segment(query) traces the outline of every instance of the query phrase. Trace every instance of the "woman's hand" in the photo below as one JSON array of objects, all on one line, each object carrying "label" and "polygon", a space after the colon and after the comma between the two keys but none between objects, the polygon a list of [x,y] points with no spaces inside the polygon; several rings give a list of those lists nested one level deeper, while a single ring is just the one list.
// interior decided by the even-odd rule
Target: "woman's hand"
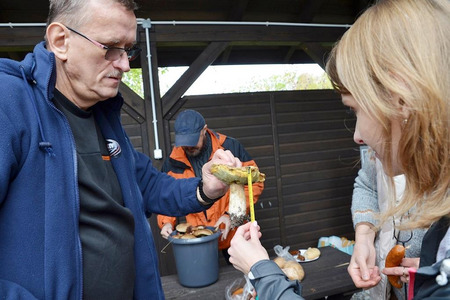
[{"label": "woman's hand", "polygon": [[250,222],[243,225],[238,228],[230,244],[230,248],[228,250],[230,257],[229,261],[232,263],[235,268],[247,275],[253,265],[260,260],[269,259],[269,256],[266,250],[261,244],[259,239],[262,235],[256,221]]},{"label": "woman's hand", "polygon": [[354,251],[349,264],[348,272],[357,288],[370,288],[375,286],[380,282],[381,278],[379,272],[379,268],[375,265],[376,255],[376,251],[374,246],[375,232],[369,224],[357,224],[355,232],[355,244]]},{"label": "woman's hand", "polygon": [[388,275],[392,275],[399,276],[401,281],[405,283],[409,283],[409,270],[410,268],[418,270],[417,269],[419,268],[420,258],[403,258],[401,265],[397,267],[385,268],[382,271],[383,274]]}]

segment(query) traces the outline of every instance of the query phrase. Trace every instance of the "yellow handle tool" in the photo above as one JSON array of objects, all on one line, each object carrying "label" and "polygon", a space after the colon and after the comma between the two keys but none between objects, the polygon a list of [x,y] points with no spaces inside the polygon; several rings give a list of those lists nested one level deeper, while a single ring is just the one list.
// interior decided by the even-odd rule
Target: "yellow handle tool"
[{"label": "yellow handle tool", "polygon": [[248,190],[249,198],[250,212],[251,222],[255,221],[254,205],[253,198],[252,179],[251,169],[252,168],[248,167]]}]

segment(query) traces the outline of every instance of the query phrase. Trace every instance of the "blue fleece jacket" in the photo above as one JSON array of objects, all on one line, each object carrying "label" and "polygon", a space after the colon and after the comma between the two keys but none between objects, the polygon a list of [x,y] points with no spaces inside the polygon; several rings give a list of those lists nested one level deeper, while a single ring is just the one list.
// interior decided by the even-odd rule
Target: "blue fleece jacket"
[{"label": "blue fleece jacket", "polygon": [[[0,247],[0,299],[81,299],[83,286],[82,279],[82,255],[79,234],[79,200],[77,176],[77,164],[74,138],[66,118],[52,103],[53,94],[56,80],[55,58],[42,41],[22,62],[0,59]],[[134,292],[134,299],[164,299],[158,268],[156,249],[147,217],[152,213],[180,216],[203,210],[203,206],[197,201],[196,192],[199,178],[176,180],[170,176],[155,169],[147,156],[135,151],[121,125],[120,110],[123,100],[120,94],[113,98],[100,102],[93,107],[94,114],[105,139],[112,139],[119,142],[122,153],[111,160],[121,187],[125,206],[133,212],[135,224],[134,240],[136,278]]]}]

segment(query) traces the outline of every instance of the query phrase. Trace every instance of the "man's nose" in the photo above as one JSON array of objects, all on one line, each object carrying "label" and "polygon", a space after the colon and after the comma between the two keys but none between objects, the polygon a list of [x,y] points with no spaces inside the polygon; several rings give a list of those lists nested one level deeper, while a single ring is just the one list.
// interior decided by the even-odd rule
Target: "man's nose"
[{"label": "man's nose", "polygon": [[130,64],[126,52],[123,52],[117,60],[113,62],[113,63],[116,68],[118,68],[124,72],[126,72],[130,71]]}]

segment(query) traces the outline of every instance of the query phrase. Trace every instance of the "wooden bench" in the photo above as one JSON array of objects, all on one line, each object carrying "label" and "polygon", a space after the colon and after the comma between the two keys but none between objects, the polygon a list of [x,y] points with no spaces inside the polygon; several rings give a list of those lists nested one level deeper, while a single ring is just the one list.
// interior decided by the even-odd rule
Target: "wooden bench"
[{"label": "wooden bench", "polygon": [[[305,277],[302,282],[303,290],[302,296],[307,300],[314,299],[320,299],[326,296],[330,299],[350,299],[352,294],[359,291],[354,285],[347,271],[347,269],[350,259],[350,255],[331,247],[320,248],[321,252],[320,258],[311,262],[301,263],[305,272]],[[225,299],[225,291],[226,287],[231,285],[235,280],[243,279],[243,274],[231,266],[220,267],[218,281],[213,284],[206,287],[198,288],[190,288],[180,285],[176,274],[162,277],[162,285],[167,300],[176,299]]]}]

